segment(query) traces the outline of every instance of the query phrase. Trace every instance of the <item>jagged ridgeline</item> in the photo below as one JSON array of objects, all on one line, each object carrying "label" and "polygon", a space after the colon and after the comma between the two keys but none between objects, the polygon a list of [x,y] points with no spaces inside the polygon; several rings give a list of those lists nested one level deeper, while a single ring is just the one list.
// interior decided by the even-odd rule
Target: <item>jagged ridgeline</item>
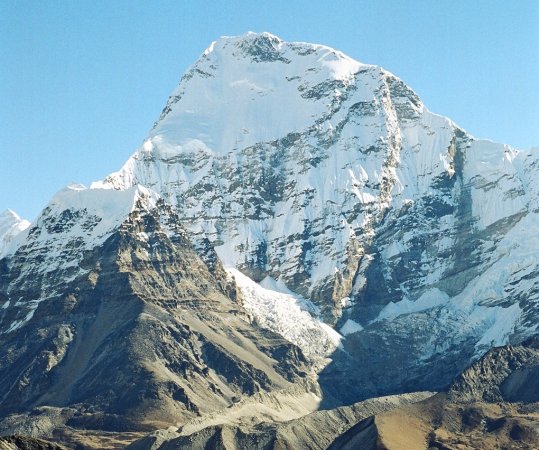
[{"label": "jagged ridgeline", "polygon": [[[327,46],[286,42],[270,34],[249,33],[240,37],[224,37],[213,43],[183,76],[145,141],[120,170],[87,188],[75,184],[59,192],[31,225],[10,211],[0,215],[0,375],[0,431],[53,438],[75,447],[110,448],[121,446],[156,428],[184,427],[178,443],[194,433],[227,433],[240,422],[271,424],[245,435],[246,442],[262,433],[279,433],[278,423],[380,396],[445,389],[460,372],[494,346],[520,343],[536,334],[539,273],[539,153],[476,139],[445,117],[431,113],[403,81],[378,66],[362,64]],[[315,417],[341,422],[343,432],[361,418],[430,396],[424,393],[389,400]],[[374,436],[372,422],[357,430]]]}]

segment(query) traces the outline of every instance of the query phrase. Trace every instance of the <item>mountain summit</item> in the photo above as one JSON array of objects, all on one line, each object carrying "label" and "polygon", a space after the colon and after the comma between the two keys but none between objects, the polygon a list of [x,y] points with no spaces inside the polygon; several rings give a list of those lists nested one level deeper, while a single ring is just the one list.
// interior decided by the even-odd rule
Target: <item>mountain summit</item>
[{"label": "mountain summit", "polygon": [[30,224],[27,220],[22,219],[12,210],[8,209],[0,214],[0,258],[2,257],[12,239],[18,234],[26,229]]},{"label": "mountain summit", "polygon": [[[362,64],[327,46],[283,41],[267,32],[217,39],[182,77],[145,141],[120,170],[86,188],[74,185],[58,193],[33,224],[5,244],[0,265],[0,337],[6,352],[0,359],[0,379],[10,380],[0,387],[0,411],[5,414],[46,407],[55,408],[56,421],[89,427],[107,420],[131,429],[178,423],[228,406],[250,411],[241,401],[266,401],[299,411],[348,404],[379,395],[446,388],[458,373],[494,346],[519,343],[537,333],[539,289],[539,153],[476,139],[447,118],[430,112],[403,81],[378,66]],[[8,217],[9,230],[24,228]]]}]

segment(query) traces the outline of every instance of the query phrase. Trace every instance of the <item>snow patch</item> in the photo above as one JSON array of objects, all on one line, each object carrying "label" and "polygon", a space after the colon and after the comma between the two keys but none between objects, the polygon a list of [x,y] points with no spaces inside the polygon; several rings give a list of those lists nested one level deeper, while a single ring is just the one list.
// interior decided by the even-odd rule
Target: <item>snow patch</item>
[{"label": "snow patch", "polygon": [[506,308],[501,307],[477,308],[472,315],[471,320],[474,320],[476,316],[480,320],[486,323],[487,327],[483,334],[482,338],[476,343],[475,347],[478,352],[483,352],[488,349],[497,346],[501,346],[507,344],[509,335],[514,331],[522,313],[522,311],[518,304],[514,304]]},{"label": "snow patch", "polygon": [[12,332],[20,328],[30,321],[34,315],[35,311],[42,300],[36,300],[34,301],[30,301],[25,303],[24,307],[28,310],[24,318],[17,320],[13,321],[8,329],[3,333],[7,334]]},{"label": "snow patch", "polygon": [[348,336],[349,335],[363,330],[363,327],[359,324],[351,319],[348,319],[340,329],[340,333],[344,336]]},{"label": "snow patch", "polygon": [[407,298],[395,303],[389,302],[374,320],[374,322],[382,320],[388,320],[393,319],[401,315],[410,314],[423,311],[445,304],[449,301],[449,296],[445,293],[436,288],[431,288],[414,301]]}]

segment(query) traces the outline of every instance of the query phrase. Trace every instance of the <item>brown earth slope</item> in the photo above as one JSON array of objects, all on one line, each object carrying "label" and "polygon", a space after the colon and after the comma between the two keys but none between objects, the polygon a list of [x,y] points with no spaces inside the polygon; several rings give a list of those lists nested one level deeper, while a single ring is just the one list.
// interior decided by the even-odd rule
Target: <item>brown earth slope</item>
[{"label": "brown earth slope", "polygon": [[539,352],[532,341],[525,346],[506,346],[493,349],[463,372],[454,382],[446,393],[441,393],[423,401],[371,417],[360,422],[334,441],[329,450],[371,449],[404,450],[428,449],[448,450],[481,449],[490,450],[501,449],[539,449],[539,417],[538,388]]}]

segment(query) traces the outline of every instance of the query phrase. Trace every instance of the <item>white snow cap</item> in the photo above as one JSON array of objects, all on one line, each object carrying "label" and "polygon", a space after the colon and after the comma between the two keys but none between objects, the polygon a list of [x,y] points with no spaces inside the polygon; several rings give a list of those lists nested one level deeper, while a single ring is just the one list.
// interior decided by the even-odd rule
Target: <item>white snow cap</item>
[{"label": "white snow cap", "polygon": [[[91,249],[100,244],[127,219],[128,215],[138,206],[148,209],[154,208],[159,197],[155,192],[142,186],[134,186],[122,191],[118,191],[107,189],[89,189],[83,185],[72,183],[55,194],[47,206],[31,224],[25,223],[26,232],[17,234],[10,244],[5,246],[2,256],[14,253],[21,244],[32,241],[34,246],[44,247],[48,246],[58,249],[63,248],[69,242],[78,238],[82,238],[86,249]],[[37,237],[29,238],[29,231],[36,226],[40,231]]]},{"label": "white snow cap", "polygon": [[312,124],[312,118],[320,116],[326,109],[328,99],[317,99],[312,91],[318,84],[331,80],[352,81],[354,75],[362,68],[375,67],[364,65],[329,47],[306,43],[286,42],[269,33],[250,33],[238,37],[223,37],[211,44],[201,57],[184,75],[179,85],[172,93],[164,113],[150,135],[149,141],[158,145],[161,157],[172,156],[181,152],[183,146],[202,146],[211,152],[223,153],[238,148],[280,137],[291,130],[301,130]]},{"label": "white snow cap", "polygon": [[29,227],[30,222],[20,218],[12,209],[8,209],[0,213],[0,258],[3,257],[6,252],[9,245],[16,236]]}]

